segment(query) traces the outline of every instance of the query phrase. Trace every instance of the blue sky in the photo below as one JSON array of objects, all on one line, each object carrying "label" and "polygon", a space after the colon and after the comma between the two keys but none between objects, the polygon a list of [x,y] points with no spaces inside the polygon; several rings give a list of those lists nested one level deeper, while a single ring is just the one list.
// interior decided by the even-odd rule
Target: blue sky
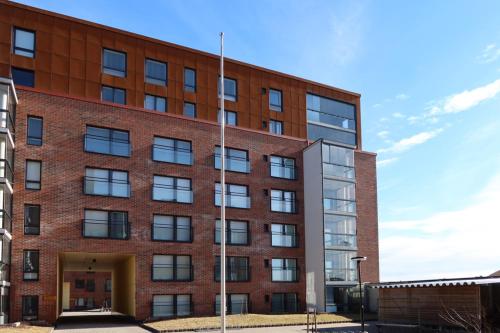
[{"label": "blue sky", "polygon": [[500,19],[500,2],[495,0],[476,2],[462,0],[452,1],[215,1],[96,1],[25,0],[21,2],[214,53],[218,53],[218,32],[225,31],[225,54],[229,57],[361,93],[362,105],[363,149],[378,152],[379,213],[382,280],[392,280],[479,275],[486,275],[500,269],[500,251],[497,244],[500,233],[500,220],[497,214],[500,201]]}]

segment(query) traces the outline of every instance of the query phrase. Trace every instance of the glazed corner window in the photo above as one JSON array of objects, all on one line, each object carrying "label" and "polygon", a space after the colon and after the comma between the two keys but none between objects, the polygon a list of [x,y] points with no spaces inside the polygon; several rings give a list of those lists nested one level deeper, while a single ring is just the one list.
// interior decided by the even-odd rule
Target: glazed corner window
[{"label": "glazed corner window", "polygon": [[185,68],[184,71],[184,90],[188,92],[195,92],[196,90],[196,71],[193,69],[189,68]]},{"label": "glazed corner window", "polygon": [[110,75],[121,77],[126,77],[126,55],[125,53],[108,49],[103,49],[103,72]]},{"label": "glazed corner window", "polygon": [[153,110],[161,112],[166,112],[167,106],[166,99],[163,97],[156,96],[152,95],[145,95],[144,104],[144,108],[149,110]]},{"label": "glazed corner window", "polygon": [[269,122],[269,129],[270,133],[281,135],[283,135],[283,124],[281,121],[271,120]]},{"label": "glazed corner window", "polygon": [[[232,111],[229,111],[225,110],[225,124],[228,125],[236,126],[237,124],[237,113]],[[220,109],[218,112],[218,121],[219,123],[221,122],[220,113]]]},{"label": "glazed corner window", "polygon": [[185,117],[186,116],[193,118],[196,118],[196,105],[192,103],[186,102],[184,104],[184,109],[183,113]]},{"label": "glazed corner window", "polygon": [[31,295],[27,296],[22,296],[22,320],[25,321],[33,321],[38,320],[38,296],[36,295]]},{"label": "glazed corner window", "polygon": [[145,64],[145,80],[147,83],[166,86],[167,84],[167,64],[165,63],[149,59],[146,59]]},{"label": "glazed corner window", "polygon": [[40,146],[42,145],[43,125],[43,118],[39,117],[30,116],[28,117],[27,128],[27,144]]},{"label": "glazed corner window", "polygon": [[27,234],[34,235],[40,235],[40,205],[35,205],[27,204],[24,208],[24,234],[29,235]]},{"label": "glazed corner window", "polygon": [[31,58],[35,58],[35,32],[33,31],[23,29],[15,27],[14,30],[14,38],[13,53],[19,55]]},{"label": "glazed corner window", "polygon": [[126,91],[123,89],[107,86],[102,86],[101,96],[103,101],[111,102],[112,103],[121,104],[125,105],[126,103]]},{"label": "glazed corner window", "polygon": [[26,189],[39,190],[41,189],[41,161],[30,160],[26,160],[26,172],[25,187]]},{"label": "glazed corner window", "polygon": [[273,89],[269,89],[269,108],[274,111],[281,112],[282,110],[282,92],[278,90]]},{"label": "glazed corner window", "polygon": [[[236,101],[237,99],[237,81],[233,79],[227,78],[225,76],[224,81],[224,99],[227,100],[232,101]],[[220,85],[220,78],[219,76],[218,83],[218,91],[219,97],[221,92]]]},{"label": "glazed corner window", "polygon": [[23,250],[23,280],[39,280],[39,250]]},{"label": "glazed corner window", "polygon": [[35,83],[34,71],[17,68],[12,68],[12,78],[14,82],[15,85],[18,85],[30,87],[34,87]]}]

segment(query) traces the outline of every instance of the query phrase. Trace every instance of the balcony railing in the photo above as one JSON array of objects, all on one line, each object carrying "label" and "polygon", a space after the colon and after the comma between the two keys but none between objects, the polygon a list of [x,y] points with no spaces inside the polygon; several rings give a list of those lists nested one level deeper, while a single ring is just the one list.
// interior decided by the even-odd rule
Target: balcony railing
[{"label": "balcony railing", "polygon": [[131,154],[131,146],[129,140],[111,139],[106,137],[90,134],[84,134],[85,147],[85,151],[90,152],[112,155],[119,156],[129,157]]},{"label": "balcony railing", "polygon": [[193,272],[194,268],[193,265],[187,264],[152,264],[152,281],[193,281]]},{"label": "balcony railing", "polygon": [[152,230],[153,240],[163,241],[184,242],[193,242],[193,228],[190,226],[179,226],[175,227],[171,225],[152,224]]},{"label": "balcony railing", "polygon": [[[225,203],[226,207],[239,208],[250,208],[251,206],[251,199],[249,196],[242,194],[226,194],[225,199],[226,197]],[[215,195],[215,202],[216,206],[220,206],[221,204],[221,192],[216,190]]]},{"label": "balcony railing", "polygon": [[[230,171],[240,172],[243,173],[250,173],[250,163],[247,158],[238,157],[232,156],[230,156],[226,154],[225,157],[225,170]],[[215,163],[215,167],[216,169],[220,169],[221,165],[221,156],[219,153],[215,153],[214,156]]]},{"label": "balcony railing", "polygon": [[272,241],[272,246],[281,247],[298,247],[298,234],[285,234],[278,232],[273,232],[271,233]]},{"label": "balcony railing", "polygon": [[[231,245],[249,245],[250,243],[250,234],[248,228],[246,229],[227,229],[226,227],[226,244]],[[215,244],[220,244],[221,239],[220,241],[221,236],[220,235],[221,229],[219,228],[215,228]]]},{"label": "balcony railing", "polygon": [[170,185],[157,184],[153,184],[153,200],[166,201],[184,203],[193,203],[193,194],[191,188],[187,187],[174,186]]},{"label": "balcony railing", "polygon": [[180,164],[191,165],[193,164],[192,153],[191,149],[186,149],[182,148],[169,146],[158,144],[153,144],[153,160],[156,161],[166,162]]},{"label": "balcony railing", "polygon": [[355,168],[351,166],[347,166],[339,164],[323,162],[323,171],[325,176],[330,176],[347,179],[355,179]]},{"label": "balcony railing", "polygon": [[82,231],[83,236],[89,238],[98,238],[121,239],[129,239],[130,235],[130,222],[117,222],[105,220],[84,219],[82,225],[83,226]]},{"label": "balcony railing", "polygon": [[194,313],[194,309],[193,302],[178,302],[174,303],[170,302],[151,302],[152,310],[152,317],[157,318],[167,318],[176,317],[189,316]]},{"label": "balcony railing", "polygon": [[352,200],[339,199],[331,198],[324,198],[324,207],[325,211],[341,212],[350,213],[355,213],[356,211],[356,202]]},{"label": "balcony railing", "polygon": [[271,211],[275,212],[292,213],[296,213],[297,211],[297,200],[295,199],[286,199],[274,197],[271,197]]},{"label": "balcony railing", "polygon": [[270,162],[270,171],[271,177],[272,177],[295,180],[297,179],[297,168],[294,166],[286,166],[278,163],[274,163]]},{"label": "balcony railing", "polygon": [[123,180],[110,180],[109,178],[105,178],[85,176],[83,179],[84,181],[84,194],[107,196],[120,197],[130,197],[130,182]]},{"label": "balcony railing", "polygon": [[324,233],[325,241],[325,247],[341,247],[356,248],[357,244],[356,239],[356,235],[345,234],[333,233],[326,232]]},{"label": "balcony railing", "polygon": [[297,282],[298,280],[299,273],[299,269],[295,267],[291,268],[273,267],[272,268],[272,281],[277,282]]},{"label": "balcony railing", "polygon": [[325,275],[326,281],[344,281],[348,282],[357,281],[357,270],[355,269],[338,269],[326,268],[325,271]]},{"label": "balcony railing", "polygon": [[[227,265],[226,270],[226,281],[229,282],[246,282],[250,280],[250,266],[238,267],[233,267],[229,265]],[[220,281],[220,272],[221,268],[220,265],[215,265],[214,268],[214,277],[215,281]]]}]

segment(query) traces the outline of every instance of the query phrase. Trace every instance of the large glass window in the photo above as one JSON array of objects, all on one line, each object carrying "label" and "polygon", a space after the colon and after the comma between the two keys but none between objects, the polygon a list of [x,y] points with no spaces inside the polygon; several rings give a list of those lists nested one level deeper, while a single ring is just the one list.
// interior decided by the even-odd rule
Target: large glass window
[{"label": "large glass window", "polygon": [[276,313],[294,313],[298,312],[298,302],[296,293],[273,293],[272,295],[271,308],[271,312]]},{"label": "large glass window", "polygon": [[297,261],[296,259],[282,258],[272,258],[272,281],[294,282],[298,280],[298,274]]},{"label": "large glass window", "polygon": [[283,247],[297,247],[298,243],[296,229],[296,225],[286,224],[271,224],[271,230],[272,246]]},{"label": "large glass window", "polygon": [[149,110],[153,110],[161,112],[166,112],[167,108],[166,98],[152,95],[145,95],[144,104],[144,108]]},{"label": "large glass window", "polygon": [[[250,208],[251,203],[250,202],[250,197],[248,193],[248,186],[242,185],[230,184],[226,183],[226,187],[225,204],[226,207],[239,208]],[[221,188],[220,183],[215,183],[215,205],[220,207],[221,203]]]},{"label": "large glass window", "polygon": [[152,84],[159,85],[163,85],[163,86],[167,85],[167,64],[163,62],[156,61],[151,59],[146,59],[145,64],[145,81]]},{"label": "large glass window", "polygon": [[23,280],[39,280],[39,250],[23,250]]},{"label": "large glass window", "polygon": [[193,198],[191,184],[191,180],[189,179],[172,177],[160,176],[154,176],[153,189],[153,200],[166,201],[176,202],[183,203],[193,203]]},{"label": "large glass window", "polygon": [[330,214],[325,214],[324,221],[324,227],[325,247],[329,248],[333,247],[350,248],[356,248],[356,221],[355,217],[351,216],[336,215]]},{"label": "large glass window", "polygon": [[274,177],[288,179],[297,179],[296,175],[295,159],[277,156],[270,156],[270,163],[271,177]]},{"label": "large glass window", "polygon": [[325,250],[325,269],[326,281],[346,281],[348,282],[357,281],[357,276],[356,263],[350,259],[357,255],[357,251],[339,251]]},{"label": "large glass window", "polygon": [[278,90],[274,89],[269,89],[269,108],[274,111],[281,112],[282,110],[282,92]]},{"label": "large glass window", "polygon": [[271,190],[271,211],[275,212],[294,213],[296,212],[296,197],[295,192],[291,191],[275,190]]},{"label": "large glass window", "polygon": [[354,158],[354,150],[352,149],[336,146],[328,144],[323,144],[322,149],[323,167],[324,175],[329,176],[340,177],[338,178],[355,179]]},{"label": "large glass window", "polygon": [[[248,222],[246,221],[226,220],[226,244],[235,245],[249,245],[249,237]],[[215,237],[215,243],[220,245],[221,239],[221,226],[220,219],[216,220]]]},{"label": "large glass window", "polygon": [[153,160],[156,161],[190,165],[192,164],[192,145],[190,141],[188,141],[170,138],[154,137],[153,150]]},{"label": "large glass window", "polygon": [[183,115],[188,117],[195,118],[196,118],[196,104],[187,102],[184,102],[184,106]]},{"label": "large glass window", "polygon": [[38,295],[25,295],[23,296],[22,297],[22,320],[25,321],[33,321],[38,320]]},{"label": "large glass window", "polygon": [[42,145],[43,123],[43,118],[40,117],[28,116],[27,129],[27,144],[40,146]]},{"label": "large glass window", "polygon": [[341,181],[326,179],[324,179],[323,186],[324,204],[324,208],[326,212],[333,212],[354,213],[356,212],[355,189],[355,184],[350,182]]},{"label": "large glass window", "polygon": [[187,294],[180,294],[178,295],[154,295],[153,297],[152,314],[154,318],[162,318],[175,317],[186,316],[191,315],[192,303],[191,299],[191,295]]},{"label": "large glass window", "polygon": [[195,92],[196,90],[196,72],[194,69],[188,68],[184,68],[184,90],[188,92]]},{"label": "large glass window", "polygon": [[162,241],[185,242],[189,242],[192,240],[191,219],[190,217],[179,216],[165,215],[154,215],[153,218],[152,235],[152,239]]},{"label": "large glass window", "polygon": [[13,50],[14,54],[15,54],[31,58],[35,58],[35,32],[33,31],[15,27],[14,30],[14,37]]},{"label": "large glass window", "polygon": [[[250,165],[249,161],[248,152],[244,150],[237,149],[225,147],[225,169],[228,171],[232,171],[246,173],[250,173]],[[220,170],[221,166],[221,150],[219,145],[215,149],[215,168]]]},{"label": "large glass window", "polygon": [[126,212],[95,210],[85,210],[84,214],[83,229],[83,236],[91,238],[99,238],[122,239],[128,239],[130,234],[130,228],[128,220],[128,213]]},{"label": "large glass window", "polygon": [[103,48],[103,72],[110,75],[121,77],[126,77],[126,68],[127,66],[126,53],[108,49]]},{"label": "large glass window", "polygon": [[[237,113],[232,111],[225,110],[225,124],[228,125],[237,126]],[[219,123],[221,122],[220,113],[220,109],[218,112],[218,121]]]},{"label": "large glass window", "polygon": [[270,120],[269,123],[269,129],[270,133],[276,134],[279,135],[283,135],[283,123],[280,121],[274,120]]},{"label": "large glass window", "polygon": [[40,235],[40,205],[25,204],[24,209],[24,234],[35,235]]},{"label": "large glass window", "polygon": [[192,280],[192,275],[191,256],[185,255],[153,255],[152,277],[153,281],[188,281]]},{"label": "large glass window", "polygon": [[85,139],[85,151],[119,156],[130,156],[130,148],[129,133],[125,131],[88,126],[87,125]]},{"label": "large glass window", "polygon": [[39,190],[41,189],[41,179],[42,161],[28,160],[26,162],[26,172],[25,187],[26,189]]},{"label": "large glass window", "polygon": [[84,192],[86,194],[107,196],[122,197],[130,197],[130,185],[127,171],[123,171],[104,169],[90,168],[86,168]]},{"label": "large glass window", "polygon": [[11,70],[12,74],[12,78],[14,82],[15,85],[18,85],[30,87],[34,87],[35,85],[35,76],[34,71],[30,70],[22,69],[13,67]]},{"label": "large glass window", "polygon": [[107,86],[102,86],[101,95],[103,101],[105,101],[113,103],[125,105],[126,103],[126,93],[125,89]]},{"label": "large glass window", "polygon": [[343,312],[343,313],[357,311],[359,308],[359,292],[357,287],[330,286],[326,285],[326,312],[330,313]]},{"label": "large glass window", "polygon": [[[226,301],[226,308],[228,314],[245,314],[249,312],[248,298],[248,294],[227,294]],[[220,315],[220,296],[218,293],[216,296],[216,315]]]},{"label": "large glass window", "polygon": [[[227,256],[226,259],[226,281],[231,282],[240,282],[249,281],[250,277],[249,257],[237,257]],[[220,282],[220,269],[221,271],[220,262],[220,258],[219,256],[216,257],[215,274],[215,280]]]},{"label": "large glass window", "polygon": [[[224,99],[227,100],[232,101],[236,101],[237,99],[237,82],[236,80],[225,77],[224,80]],[[221,92],[220,89],[220,78],[219,76],[218,83],[218,91],[219,97]]]},{"label": "large glass window", "polygon": [[12,185],[13,181],[13,172],[12,168],[14,160],[14,148],[8,134],[4,132],[5,133],[0,133],[0,178],[6,178]]}]

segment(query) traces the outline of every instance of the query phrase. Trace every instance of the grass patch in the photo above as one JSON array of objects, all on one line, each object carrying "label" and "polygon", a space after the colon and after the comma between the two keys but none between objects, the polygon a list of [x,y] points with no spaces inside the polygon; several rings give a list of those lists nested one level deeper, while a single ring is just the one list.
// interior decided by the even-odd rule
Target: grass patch
[{"label": "grass patch", "polygon": [[21,325],[17,327],[5,325],[6,326],[0,326],[0,333],[47,333],[51,332],[52,328],[52,327],[37,326],[25,325]]},{"label": "grass patch", "polygon": [[[227,327],[237,328],[259,326],[263,327],[268,326],[299,325],[308,323],[306,314],[290,314],[276,315],[254,314],[246,314],[244,315],[227,315]],[[220,316],[214,316],[212,317],[192,317],[188,318],[164,320],[148,323],[145,325],[160,331],[166,331],[202,329],[215,328],[220,327]],[[347,316],[335,314],[319,314],[317,317],[317,323],[349,322],[357,319],[357,316]]]}]

